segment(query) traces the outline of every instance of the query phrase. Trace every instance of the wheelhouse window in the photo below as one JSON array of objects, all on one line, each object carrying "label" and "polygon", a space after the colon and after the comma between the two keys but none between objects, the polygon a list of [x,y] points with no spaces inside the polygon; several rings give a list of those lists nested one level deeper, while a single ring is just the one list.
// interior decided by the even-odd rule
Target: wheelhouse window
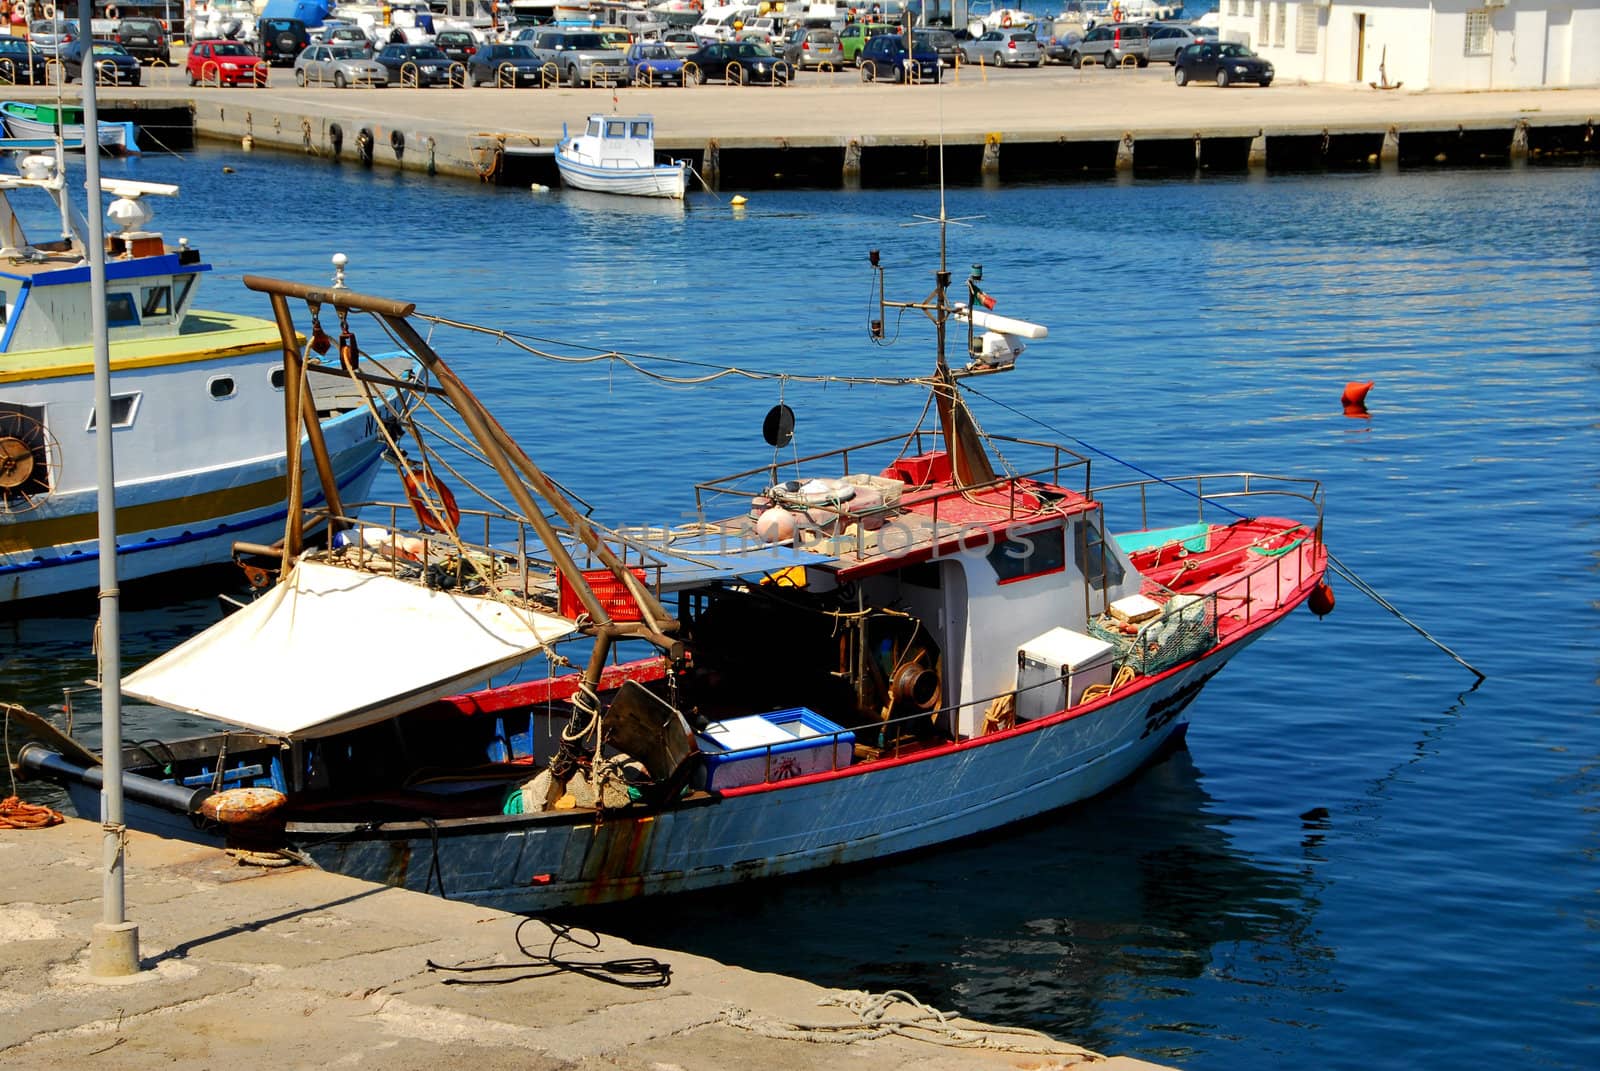
[{"label": "wheelhouse window", "polygon": [[[111,425],[114,429],[128,427],[133,424],[141,395],[140,391],[124,395],[114,395],[111,400]],[[97,426],[97,411],[91,411],[87,431],[94,432]]]},{"label": "wheelhouse window", "polygon": [[175,279],[176,293],[176,299],[173,306],[175,310],[181,309],[185,306],[196,283],[197,276],[191,274]]},{"label": "wheelhouse window", "polygon": [[1106,550],[1106,537],[1099,515],[1092,515],[1085,518],[1075,549],[1076,563],[1093,590],[1100,591],[1117,587],[1124,579],[1124,573],[1120,559]]},{"label": "wheelhouse window", "polygon": [[1464,54],[1468,56],[1489,55],[1491,39],[1490,12],[1486,9],[1466,11],[1464,50]]},{"label": "wheelhouse window", "polygon": [[168,317],[172,314],[171,287],[166,285],[142,287],[141,298],[141,316],[146,319],[154,317]]},{"label": "wheelhouse window", "polygon": [[605,126],[605,137],[610,138],[623,138],[626,133],[627,125],[625,121],[612,119],[614,120],[607,120]]},{"label": "wheelhouse window", "polygon": [[1003,585],[1062,571],[1065,567],[1065,549],[1064,526],[1058,525],[1052,527],[1000,539],[986,556],[997,577],[997,582]]},{"label": "wheelhouse window", "polygon": [[651,124],[647,121],[637,121],[632,124],[632,136],[636,138],[649,138],[651,135]]},{"label": "wheelhouse window", "polygon": [[588,124],[586,134],[592,137],[599,137],[602,129],[600,120],[596,119],[591,119]]},{"label": "wheelhouse window", "polygon": [[134,298],[131,293],[115,293],[107,295],[106,302],[107,325],[111,327],[126,326],[136,326],[140,323]]}]

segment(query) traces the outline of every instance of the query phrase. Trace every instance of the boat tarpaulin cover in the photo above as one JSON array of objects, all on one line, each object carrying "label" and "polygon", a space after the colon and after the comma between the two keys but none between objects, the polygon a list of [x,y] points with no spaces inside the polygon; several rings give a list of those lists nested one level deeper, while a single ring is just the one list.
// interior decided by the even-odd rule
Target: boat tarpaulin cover
[{"label": "boat tarpaulin cover", "polygon": [[285,738],[316,738],[380,721],[418,705],[454,693],[530,656],[540,645],[575,631],[572,621],[478,597],[430,589],[417,583],[302,559],[283,582],[251,604],[123,679],[124,695]]}]

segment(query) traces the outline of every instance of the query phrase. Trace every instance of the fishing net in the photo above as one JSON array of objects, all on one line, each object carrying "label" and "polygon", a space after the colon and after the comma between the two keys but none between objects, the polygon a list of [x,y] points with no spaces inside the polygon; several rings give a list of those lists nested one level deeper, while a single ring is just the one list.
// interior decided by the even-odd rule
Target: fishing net
[{"label": "fishing net", "polygon": [[1216,595],[1175,595],[1164,604],[1160,615],[1136,626],[1136,631],[1129,633],[1124,624],[1107,615],[1099,615],[1090,622],[1090,634],[1112,645],[1118,666],[1129,665],[1142,676],[1153,675],[1201,655],[1217,643]]}]

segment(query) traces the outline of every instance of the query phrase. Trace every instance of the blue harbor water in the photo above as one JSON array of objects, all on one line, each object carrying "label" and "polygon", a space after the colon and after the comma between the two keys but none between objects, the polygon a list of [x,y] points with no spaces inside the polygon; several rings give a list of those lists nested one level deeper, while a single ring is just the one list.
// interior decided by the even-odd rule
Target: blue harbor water
[{"label": "blue harbor water", "polygon": [[[1339,559],[1488,676],[1483,684],[1344,581],[1329,619],[1299,613],[1229,666],[1193,705],[1188,744],[1106,797],[1018,828],[893,863],[608,912],[592,923],[648,942],[845,988],[904,988],[937,1006],[1191,1069],[1595,1067],[1600,1053],[1600,705],[1597,701],[1600,359],[1597,354],[1600,168],[1536,168],[1125,181],[950,192],[951,250],[957,280],[977,261],[1001,311],[1051,325],[1010,375],[980,380],[976,411],[987,431],[1089,443],[1098,483],[1131,476],[1106,454],[1163,474],[1249,470],[1320,477],[1327,489],[1326,537]],[[425,311],[525,332],[566,356],[613,349],[800,373],[901,376],[929,370],[931,329],[914,313],[888,325],[894,346],[870,345],[868,248],[882,249],[892,296],[917,300],[930,289],[937,228],[907,225],[937,209],[937,191],[761,193],[742,212],[703,194],[683,210],[341,169],[285,157],[209,152],[107,165],[110,172],[186,185],[180,203],[153,202],[168,240],[184,235],[216,262],[205,303],[266,315],[266,304],[238,285],[245,271],[325,283],[331,252],[348,253],[353,287],[416,302]],[[619,364],[563,365],[440,328],[433,339],[535,457],[616,522],[672,523],[693,506],[689,483],[767,461],[760,419],[780,399],[797,411],[800,453],[909,429],[924,401],[914,389],[725,380],[693,387],[643,380]],[[92,673],[88,613],[57,610],[0,623],[0,695],[45,707]],[[136,665],[217,617],[216,600],[196,596],[127,614],[125,665]],[[135,706],[128,737],[171,735],[197,726]],[[1344,384],[1374,380],[1368,421],[1341,415]],[[94,704],[83,702],[78,727],[94,738]],[[351,637],[403,649],[408,636]]]}]

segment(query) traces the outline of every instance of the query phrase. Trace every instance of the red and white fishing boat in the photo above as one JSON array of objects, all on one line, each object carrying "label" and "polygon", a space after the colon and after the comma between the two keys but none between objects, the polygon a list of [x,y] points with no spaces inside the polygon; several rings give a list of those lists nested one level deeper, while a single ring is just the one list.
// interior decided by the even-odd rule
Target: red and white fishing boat
[{"label": "red and white fishing boat", "polygon": [[[397,452],[410,501],[371,505],[329,545],[305,548],[288,532],[280,581],[259,600],[125,679],[126,694],[233,725],[226,733],[125,749],[125,790],[133,821],[286,853],[332,871],[518,910],[614,901],[871,860],[980,833],[1080,801],[1121,782],[1186,729],[1189,706],[1214,674],[1306,601],[1328,603],[1321,489],[1314,481],[1234,472],[1095,487],[1087,459],[1051,442],[986,439],[966,408],[964,381],[1003,372],[1042,326],[993,315],[975,276],[965,304],[951,304],[944,267],[930,299],[879,307],[924,310],[938,326],[939,355],[927,384],[940,425],[697,484],[698,523],[674,529],[608,530],[596,524],[509,438],[413,325],[413,306],[350,292],[251,278],[288,326],[291,300],[379,317],[428,370],[418,385],[395,382],[365,361],[336,370],[360,383],[410,392],[411,459]],[[33,745],[20,756],[25,773],[66,784],[85,813],[96,813],[98,780],[93,754]],[[541,679],[465,693],[463,687],[528,659],[545,663]],[[958,368],[944,358],[947,327],[967,337],[967,359]],[[498,474],[505,488],[468,503],[475,472]],[[769,442],[786,443],[793,416],[780,406],[768,419]]]}]

